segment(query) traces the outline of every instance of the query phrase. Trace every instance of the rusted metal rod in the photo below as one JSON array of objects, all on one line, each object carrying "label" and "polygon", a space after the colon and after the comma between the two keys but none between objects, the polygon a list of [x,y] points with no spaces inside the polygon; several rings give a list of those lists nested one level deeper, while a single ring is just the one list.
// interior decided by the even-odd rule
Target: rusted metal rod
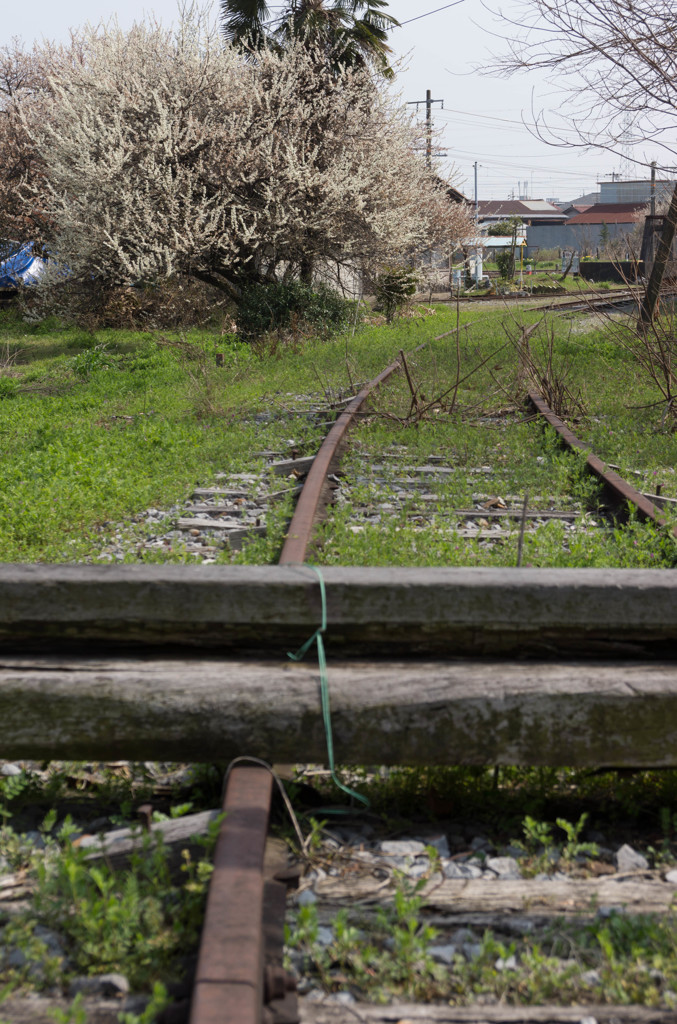
[{"label": "rusted metal rod", "polygon": [[272,778],[269,772],[258,768],[238,767],[231,771],[223,808],[225,816],[217,844],[200,947],[189,1024],[261,1024],[263,1017],[264,981],[264,950],[263,927],[264,879],[263,867],[272,789]]},{"label": "rusted metal rod", "polygon": [[[551,425],[568,448],[585,453],[587,467],[601,482],[605,490],[615,502],[621,505],[632,504],[636,509],[640,519],[651,521],[664,528],[669,528],[669,525],[654,504],[635,488],[607,466],[602,460],[591,452],[588,445],[577,437],[571,430],[548,406],[537,392],[528,392],[529,400],[543,418]],[[677,526],[671,532],[677,537]]]},{"label": "rusted metal rod", "polygon": [[[292,564],[301,564],[305,562],[313,531],[318,519],[327,482],[327,477],[349,428],[353,424],[369,396],[403,366],[405,356],[402,351],[397,359],[364,387],[346,407],[325,438],[313,462],[292,518],[279,561],[279,565]],[[455,328],[431,340],[438,341],[456,332],[461,328]],[[410,356],[422,349],[430,342],[426,341],[412,350]],[[413,386],[407,368],[410,390]]]},{"label": "rusted metal rod", "polygon": [[340,445],[353,421],[355,415],[375,389],[401,367],[401,359],[399,357],[362,389],[349,404],[336,421],[325,438],[315,458],[298,501],[279,560],[280,565],[305,562],[306,554],[321,505],[323,493],[327,483],[327,477]]}]

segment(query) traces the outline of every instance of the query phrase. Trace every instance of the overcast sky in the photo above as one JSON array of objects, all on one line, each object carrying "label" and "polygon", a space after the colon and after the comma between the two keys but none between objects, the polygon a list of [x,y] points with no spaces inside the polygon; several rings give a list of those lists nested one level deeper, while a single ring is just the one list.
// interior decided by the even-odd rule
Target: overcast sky
[{"label": "overcast sky", "polygon": [[[447,155],[442,161],[444,169],[455,168],[454,181],[471,198],[474,194],[474,162],[478,163],[478,193],[480,199],[498,199],[521,195],[568,200],[597,189],[597,182],[616,172],[629,170],[618,157],[606,153],[549,147],[531,135],[521,122],[533,120],[532,109],[559,109],[559,99],[547,82],[522,75],[506,80],[493,78],[475,69],[487,66],[491,53],[501,49],[502,24],[488,13],[480,0],[463,0],[447,7],[443,0],[391,0],[388,9],[403,25],[390,34],[394,51],[407,60],[407,67],[399,75],[397,85],[403,102],[425,99],[427,89],[445,105],[434,104],[434,126],[442,131],[441,147]],[[17,35],[27,43],[44,38],[66,40],[70,28],[116,16],[123,28],[151,12],[167,25],[176,18],[177,0],[148,0],[144,7],[132,0],[33,0],[29,3],[7,4],[3,18],[4,42]],[[502,7],[509,12],[514,0],[502,0]],[[632,170],[631,176],[646,176]]]}]

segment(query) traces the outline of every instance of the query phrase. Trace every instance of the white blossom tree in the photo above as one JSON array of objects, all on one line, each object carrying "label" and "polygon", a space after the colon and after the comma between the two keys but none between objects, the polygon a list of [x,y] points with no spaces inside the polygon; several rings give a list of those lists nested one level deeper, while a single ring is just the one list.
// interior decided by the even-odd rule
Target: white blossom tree
[{"label": "white blossom tree", "polygon": [[26,108],[36,100],[44,90],[46,84],[35,53],[26,53],[16,39],[10,44],[0,48],[0,241],[20,241],[40,235],[39,219],[29,219],[27,206],[22,200],[22,186],[37,173],[36,153],[27,134],[19,112],[22,106]]},{"label": "white blossom tree", "polygon": [[369,270],[428,248],[432,235],[466,234],[466,218],[447,201],[443,185],[435,183],[414,151],[417,131],[401,106],[376,84],[366,68],[323,69],[307,45],[292,43],[283,53],[264,49],[251,61],[223,42],[203,21],[187,16],[174,34],[150,23],[125,32],[112,25],[78,34],[68,55],[40,53],[48,68],[40,102],[19,103],[22,128],[40,163],[40,178],[23,185],[23,213],[46,218],[50,247],[75,280],[95,279],[117,286],[189,275],[212,283],[237,300],[245,284],[296,276],[304,263]]}]

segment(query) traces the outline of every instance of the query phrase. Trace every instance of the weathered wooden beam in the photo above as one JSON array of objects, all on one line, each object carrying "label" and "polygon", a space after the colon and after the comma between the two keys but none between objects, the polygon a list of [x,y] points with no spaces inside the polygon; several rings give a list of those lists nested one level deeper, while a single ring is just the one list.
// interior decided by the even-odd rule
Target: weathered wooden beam
[{"label": "weathered wooden beam", "polygon": [[413,1004],[396,1004],[381,1006],[358,1002],[347,1007],[334,1003],[311,1001],[304,998],[300,1000],[301,1024],[354,1024],[355,1020],[367,1024],[580,1024],[584,1021],[593,1020],[598,1024],[675,1024],[675,1011],[634,1005],[624,1006],[589,1004],[566,1007],[550,1006],[489,1006],[478,1004],[466,1007]]},{"label": "weathered wooden beam", "polygon": [[[521,764],[528,765],[677,766],[677,663],[618,661],[543,662],[498,660],[330,661],[329,670],[335,751],[338,762],[360,764]],[[304,662],[209,658],[153,659],[133,656],[112,660],[0,657],[0,758],[209,761],[249,754],[284,763],[326,761],[326,742],[320,706],[318,669],[311,654]]]},{"label": "weathered wooden beam", "polygon": [[[474,915],[474,925],[482,927],[484,917],[513,914],[539,925],[568,918],[591,920],[601,906],[623,907],[626,914],[669,914],[673,908],[676,891],[675,885],[663,880],[657,870],[624,874],[607,875],[597,878],[551,877],[546,880],[531,879],[436,879],[428,882],[421,891],[424,906],[447,915],[446,926],[455,926],[454,917]],[[376,879],[365,871],[351,876],[327,876],[314,883],[313,891],[324,904],[351,906],[372,900],[381,902],[393,900],[397,886],[392,882],[385,886],[382,878]]]},{"label": "weathered wooden beam", "polygon": [[[413,654],[490,656],[531,654],[540,656],[581,655],[654,657],[674,655],[677,648],[677,570],[368,568],[324,567],[328,616],[327,647],[331,657],[361,655],[394,657]],[[321,622],[319,578],[307,567],[1,565],[0,570],[0,650],[13,652],[83,648],[96,650],[153,647],[178,647],[279,657],[306,639]]]}]

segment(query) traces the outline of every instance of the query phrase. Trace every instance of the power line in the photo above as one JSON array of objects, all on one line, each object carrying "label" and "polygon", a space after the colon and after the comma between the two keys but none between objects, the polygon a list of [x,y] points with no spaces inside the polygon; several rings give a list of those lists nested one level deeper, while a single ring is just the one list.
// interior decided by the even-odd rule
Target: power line
[{"label": "power line", "polygon": [[401,27],[405,25],[440,12],[465,2],[465,0],[455,0],[455,2],[445,5],[445,6],[399,23],[399,26],[393,26],[392,30],[397,27]]},{"label": "power line", "polygon": [[[453,108],[446,108],[447,112],[457,114],[463,116],[472,118],[473,120],[478,119],[486,120],[517,126],[528,130],[532,128],[547,128],[546,125],[528,121],[511,119],[466,111],[457,110]],[[577,135],[577,129],[561,127],[554,130],[571,133]]]}]

